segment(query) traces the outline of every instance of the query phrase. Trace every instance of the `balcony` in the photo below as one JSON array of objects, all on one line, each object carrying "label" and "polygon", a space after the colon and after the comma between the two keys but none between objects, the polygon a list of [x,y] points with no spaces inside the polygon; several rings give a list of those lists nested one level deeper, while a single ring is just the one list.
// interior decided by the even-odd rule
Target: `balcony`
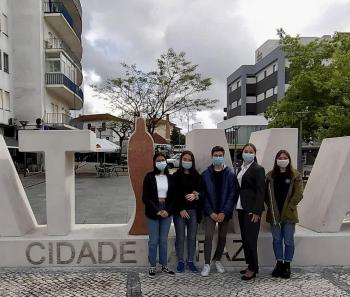
[{"label": "balcony", "polygon": [[74,53],[80,60],[82,56],[82,48],[80,36],[81,35],[78,31],[74,29],[74,24],[73,19],[69,12],[62,2],[51,1],[49,2],[44,2],[43,5],[44,16],[47,23],[51,25],[62,39]]},{"label": "balcony", "polygon": [[51,91],[57,95],[65,102],[66,102],[71,110],[78,110],[82,108],[84,99],[83,92],[80,87],[73,82],[66,76],[62,73],[46,73],[45,78],[46,87]]},{"label": "balcony", "polygon": [[72,120],[72,117],[64,113],[46,113],[45,117],[44,122],[49,125],[69,125],[71,120]]},{"label": "balcony", "polygon": [[47,53],[58,52],[63,51],[67,57],[69,57],[71,61],[75,66],[77,70],[77,85],[81,85],[83,79],[81,62],[78,58],[69,47],[66,43],[61,40],[57,38],[49,38],[49,39],[45,41],[45,48]]}]

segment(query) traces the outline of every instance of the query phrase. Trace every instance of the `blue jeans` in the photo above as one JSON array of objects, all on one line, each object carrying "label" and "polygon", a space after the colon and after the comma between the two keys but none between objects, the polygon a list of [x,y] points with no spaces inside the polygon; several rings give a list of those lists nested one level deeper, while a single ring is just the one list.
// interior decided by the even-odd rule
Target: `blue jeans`
[{"label": "blue jeans", "polygon": [[173,217],[176,234],[176,238],[175,245],[178,262],[184,262],[184,254],[185,234],[185,230],[187,225],[187,260],[193,262],[195,252],[196,248],[196,237],[198,225],[197,220],[197,212],[195,209],[187,210],[190,217],[189,219],[184,219],[178,214]]},{"label": "blue jeans", "polygon": [[167,249],[168,235],[171,223],[172,217],[168,217],[166,218],[160,218],[155,220],[147,218],[147,222],[149,235],[149,240],[148,244],[149,250],[148,258],[151,267],[156,267],[157,259],[157,250],[159,244],[159,263],[164,266],[167,266]]},{"label": "blue jeans", "polygon": [[[273,248],[276,260],[281,261],[292,262],[295,248],[294,243],[295,224],[287,223],[282,223],[278,224],[271,225],[271,229],[273,238]],[[284,243],[284,249],[283,246],[283,241]]]}]

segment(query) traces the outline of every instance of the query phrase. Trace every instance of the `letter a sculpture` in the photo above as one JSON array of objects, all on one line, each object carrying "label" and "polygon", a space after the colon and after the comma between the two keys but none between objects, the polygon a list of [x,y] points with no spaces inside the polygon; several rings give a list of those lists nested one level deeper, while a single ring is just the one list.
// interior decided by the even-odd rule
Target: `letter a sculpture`
[{"label": "letter a sculpture", "polygon": [[148,234],[146,221],[145,217],[144,206],[142,199],[143,185],[143,180],[147,172],[154,170],[153,169],[153,163],[154,145],[152,137],[146,130],[145,122],[143,118],[138,118],[136,120],[134,133],[130,137],[128,149],[128,164],[130,177],[136,201],[136,210],[133,224],[129,232],[130,235],[144,235]]}]

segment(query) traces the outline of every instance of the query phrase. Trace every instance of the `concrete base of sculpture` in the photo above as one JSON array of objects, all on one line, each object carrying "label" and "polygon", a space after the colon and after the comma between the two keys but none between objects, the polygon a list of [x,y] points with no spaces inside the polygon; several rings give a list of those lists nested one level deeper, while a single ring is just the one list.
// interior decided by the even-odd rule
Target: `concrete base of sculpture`
[{"label": "concrete base of sculpture", "polygon": [[[34,232],[21,237],[0,237],[1,267],[37,267],[58,266],[62,267],[79,266],[147,267],[148,241],[148,236],[137,236],[127,235],[130,226],[126,225],[76,225],[68,236],[47,236],[47,226],[41,226]],[[350,226],[345,226],[340,233],[317,233],[297,226],[295,237],[296,254],[292,265],[299,266],[311,266],[350,265]],[[275,260],[273,254],[271,232],[261,232],[258,244],[259,260],[260,266],[273,267]],[[244,261],[233,261],[232,257],[240,247],[240,243],[233,243],[233,240],[240,240],[240,235],[230,233],[227,238],[226,252],[222,260],[225,266],[230,267],[246,266]],[[172,226],[168,243],[169,253],[169,261],[172,266],[176,266],[176,256],[174,250],[174,230]],[[201,267],[204,261],[203,244],[204,235],[199,233],[198,238],[197,259]],[[242,251],[237,257],[243,257]]]}]

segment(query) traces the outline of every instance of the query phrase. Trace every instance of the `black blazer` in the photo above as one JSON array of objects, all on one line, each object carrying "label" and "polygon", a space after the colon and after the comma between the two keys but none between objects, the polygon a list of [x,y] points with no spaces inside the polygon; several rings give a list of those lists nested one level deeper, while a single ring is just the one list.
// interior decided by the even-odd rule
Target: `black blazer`
[{"label": "black blazer", "polygon": [[240,196],[242,207],[245,211],[254,213],[260,216],[264,209],[265,184],[265,171],[263,167],[259,165],[254,161],[242,177],[240,192]]},{"label": "black blazer", "polygon": [[[144,179],[143,186],[143,192],[142,199],[145,205],[145,214],[147,218],[153,219],[157,219],[162,218],[156,214],[160,211],[159,206],[158,193],[156,180],[154,172],[148,172]],[[174,209],[175,195],[175,187],[174,180],[173,176],[167,174],[168,182],[168,187],[167,196],[165,202],[165,209],[169,214],[169,216],[173,214]]]}]

